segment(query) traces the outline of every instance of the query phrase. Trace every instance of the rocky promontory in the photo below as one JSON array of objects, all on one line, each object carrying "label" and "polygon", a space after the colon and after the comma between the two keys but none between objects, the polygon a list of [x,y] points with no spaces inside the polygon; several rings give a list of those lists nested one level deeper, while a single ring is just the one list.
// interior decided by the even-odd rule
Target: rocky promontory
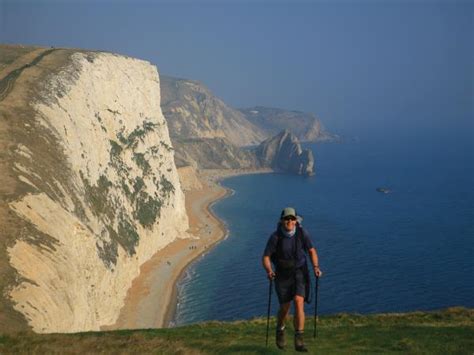
[{"label": "rocky promontory", "polygon": [[206,138],[204,139],[224,138],[237,147],[257,144],[266,138],[261,129],[246,119],[245,115],[231,107],[212,93],[206,86],[194,80],[180,79],[167,76],[161,76],[162,98],[161,104],[164,115],[168,122],[172,141],[192,138],[193,139]]},{"label": "rocky promontory", "polygon": [[277,108],[258,106],[242,109],[238,110],[245,115],[246,119],[262,130],[267,137],[276,135],[283,130],[287,129],[297,137],[302,142],[320,142],[337,141],[339,137],[326,131],[316,114],[293,110],[288,110]]},{"label": "rocky promontory", "polygon": [[255,153],[260,165],[264,167],[269,167],[278,172],[285,172],[309,176],[314,175],[315,171],[314,162],[314,157],[312,151],[308,149],[303,150],[297,137],[288,130],[284,130],[277,135],[264,141],[255,149]]},{"label": "rocky promontory", "polygon": [[[169,126],[171,139],[176,150],[175,160],[178,167],[191,166],[198,169],[251,169],[270,168],[291,173],[310,175],[314,172],[314,160],[311,152],[302,151],[298,146],[299,141],[317,142],[337,141],[338,137],[327,132],[315,114],[260,106],[244,109],[234,109],[215,96],[209,89],[199,82],[162,75],[161,85],[162,89],[162,109]],[[289,144],[294,146],[295,151],[301,150],[301,154],[287,154],[283,151],[277,153],[268,147],[264,149],[268,154],[280,156],[278,164],[268,157],[257,157],[253,148],[266,140],[265,146],[274,140],[284,130],[291,134]]]}]

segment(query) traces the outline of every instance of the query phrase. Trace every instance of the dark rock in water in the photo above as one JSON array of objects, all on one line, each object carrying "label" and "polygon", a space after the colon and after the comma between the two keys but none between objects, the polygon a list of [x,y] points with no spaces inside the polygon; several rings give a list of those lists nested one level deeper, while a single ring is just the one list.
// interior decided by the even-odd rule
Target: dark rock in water
[{"label": "dark rock in water", "polygon": [[314,163],[314,157],[312,151],[308,149],[303,150],[296,136],[288,130],[284,130],[277,135],[262,142],[255,150],[256,155],[262,167],[269,167],[276,171],[292,173],[300,175],[305,175],[309,176],[314,175],[315,170]]},{"label": "dark rock in water", "polygon": [[387,188],[380,187],[376,189],[376,191],[386,194],[393,192],[391,190]]}]

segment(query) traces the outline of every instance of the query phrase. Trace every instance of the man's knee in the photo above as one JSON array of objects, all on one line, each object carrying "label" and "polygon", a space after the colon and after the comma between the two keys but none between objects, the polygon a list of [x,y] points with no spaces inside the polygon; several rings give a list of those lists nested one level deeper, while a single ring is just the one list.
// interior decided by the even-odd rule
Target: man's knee
[{"label": "man's knee", "polygon": [[303,296],[295,295],[294,299],[295,307],[298,309],[302,309],[300,308],[304,307],[304,298]]}]

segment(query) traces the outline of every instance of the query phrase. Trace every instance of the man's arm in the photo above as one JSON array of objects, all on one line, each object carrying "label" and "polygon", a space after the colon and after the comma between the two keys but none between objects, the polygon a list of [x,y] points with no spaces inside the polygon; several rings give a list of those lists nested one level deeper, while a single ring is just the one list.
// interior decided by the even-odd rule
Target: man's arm
[{"label": "man's arm", "polygon": [[275,277],[275,273],[273,271],[271,260],[270,256],[274,254],[276,251],[277,242],[277,238],[275,234],[272,234],[268,240],[263,254],[262,261],[263,268],[264,268],[267,274],[268,279],[270,280],[274,278]]},{"label": "man's arm", "polygon": [[317,253],[315,248],[314,247],[310,249],[309,250],[309,256],[310,256],[314,271],[315,276],[318,277],[322,276],[322,273],[319,267],[319,261]]},{"label": "man's arm", "polygon": [[319,266],[319,261],[316,249],[315,248],[312,243],[311,239],[308,233],[305,229],[302,228],[303,234],[303,240],[305,245],[305,249],[307,250],[310,257],[312,263],[315,276],[318,277],[322,276],[322,273]]},{"label": "man's arm", "polygon": [[268,279],[270,280],[274,278],[275,277],[275,273],[274,273],[272,268],[271,261],[270,257],[264,255],[262,258],[262,264],[267,274]]}]

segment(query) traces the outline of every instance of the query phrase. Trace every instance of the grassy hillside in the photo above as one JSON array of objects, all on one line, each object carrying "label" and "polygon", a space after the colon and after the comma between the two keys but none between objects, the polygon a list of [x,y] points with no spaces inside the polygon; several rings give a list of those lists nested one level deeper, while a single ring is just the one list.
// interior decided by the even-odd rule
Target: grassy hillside
[{"label": "grassy hillside", "polygon": [[[179,354],[225,354],[232,353],[255,354],[276,354],[283,353],[274,346],[274,331],[275,319],[272,317],[269,347],[265,347],[266,319],[231,322],[210,322],[169,329],[137,330],[42,335],[27,333],[12,335],[0,335],[0,353],[59,353],[63,354],[102,353],[124,354],[128,353]],[[435,312],[419,312],[403,314],[386,314],[366,316],[343,314],[319,318],[317,340],[312,339],[312,319],[307,319],[306,339],[310,353],[327,354],[409,353],[422,354],[474,354],[474,309],[453,308]],[[294,353],[292,343],[292,330],[289,326],[289,342],[286,353]]]}]

